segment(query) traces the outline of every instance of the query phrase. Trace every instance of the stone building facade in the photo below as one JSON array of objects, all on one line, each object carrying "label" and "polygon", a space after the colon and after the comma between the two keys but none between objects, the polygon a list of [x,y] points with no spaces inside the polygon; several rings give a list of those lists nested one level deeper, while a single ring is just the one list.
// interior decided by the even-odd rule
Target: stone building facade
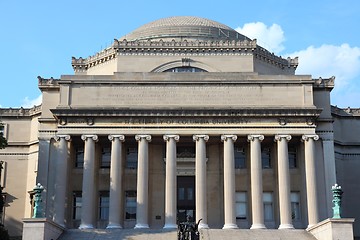
[{"label": "stone building facade", "polygon": [[[218,22],[196,17],[172,17],[152,22],[113,42],[112,46],[88,58],[72,58],[74,75],[63,75],[58,79],[38,77],[38,84],[43,96],[42,105],[29,109],[1,109],[2,130],[9,142],[9,147],[0,151],[0,156],[5,162],[3,185],[7,193],[5,223],[13,235],[20,235],[22,218],[31,216],[31,190],[38,181],[46,188],[43,195],[46,216],[66,228],[173,228],[189,214],[195,221],[201,219],[200,228],[249,228],[253,229],[272,228],[305,228],[331,216],[332,203],[331,186],[338,182],[345,189],[343,214],[351,218],[360,215],[353,207],[360,192],[356,185],[356,175],[359,163],[359,141],[354,133],[359,131],[358,111],[354,109],[339,109],[330,105],[330,93],[334,86],[334,78],[314,79],[309,75],[295,75],[298,59],[285,59],[271,53],[249,38]],[[355,234],[360,235],[360,229],[355,226]]]}]

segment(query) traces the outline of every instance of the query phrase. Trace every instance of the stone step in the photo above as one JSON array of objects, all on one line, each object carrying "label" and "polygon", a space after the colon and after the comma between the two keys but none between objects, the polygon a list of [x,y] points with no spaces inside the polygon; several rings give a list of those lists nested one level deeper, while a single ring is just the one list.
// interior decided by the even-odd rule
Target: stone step
[{"label": "stone step", "polygon": [[[167,230],[159,229],[161,230],[147,229],[96,229],[86,230],[72,229],[66,231],[60,236],[60,240],[113,240],[177,240],[177,232],[174,230]],[[316,240],[316,238],[306,231],[297,229],[295,230],[273,230],[269,229],[263,230],[235,229],[224,230],[220,229],[202,229],[200,232],[200,240],[273,240]]]}]

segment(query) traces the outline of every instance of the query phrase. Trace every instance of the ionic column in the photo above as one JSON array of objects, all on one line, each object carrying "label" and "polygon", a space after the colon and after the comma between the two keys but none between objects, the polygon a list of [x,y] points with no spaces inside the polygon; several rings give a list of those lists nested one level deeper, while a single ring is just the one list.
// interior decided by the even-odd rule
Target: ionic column
[{"label": "ionic column", "polygon": [[163,228],[171,229],[173,228],[177,228],[176,220],[177,216],[176,203],[177,205],[176,196],[177,183],[176,164],[176,143],[179,139],[179,135],[164,135],[163,138],[166,143],[166,170],[165,193],[165,224]]},{"label": "ionic column", "polygon": [[293,229],[292,219],[291,214],[291,210],[290,187],[290,175],[289,171],[288,148],[288,143],[291,139],[291,135],[275,135],[275,141],[277,141],[278,151],[278,174],[279,194],[280,216],[280,224],[279,229]]},{"label": "ionic column", "polygon": [[250,143],[250,156],[251,162],[250,166],[251,172],[251,190],[252,212],[252,224],[251,229],[265,229],[264,220],[263,192],[262,175],[262,170],[261,147],[261,141],[263,141],[264,137],[263,135],[248,135],[248,140]]},{"label": "ionic column", "polygon": [[225,219],[223,229],[234,229],[238,228],[236,223],[235,204],[235,170],[234,147],[234,143],[237,139],[237,135],[222,135],[220,140],[224,142],[224,221]]},{"label": "ionic column", "polygon": [[122,201],[122,178],[123,172],[122,168],[123,162],[123,146],[122,142],[126,139],[124,135],[109,135],[108,138],[112,143],[111,152],[110,180],[109,203],[109,222],[107,228],[108,229],[118,228],[122,228],[121,223],[122,215],[121,199]]},{"label": "ionic column", "polygon": [[151,140],[151,135],[136,135],[135,138],[138,142],[138,160],[137,183],[137,200],[136,219],[136,223],[135,228],[149,228],[148,221],[148,144]]},{"label": "ionic column", "polygon": [[319,139],[319,135],[302,135],[302,139],[305,145],[305,165],[306,185],[307,195],[308,217],[308,228],[318,223],[319,221],[317,202],[317,186],[316,175],[315,152],[315,145],[314,141]]},{"label": "ionic column", "polygon": [[66,196],[68,181],[67,183],[68,177],[68,166],[69,154],[68,143],[71,139],[70,135],[57,135],[53,138],[57,141],[59,141],[58,152],[58,156],[56,164],[56,168],[55,191],[55,213],[53,218],[55,222],[65,228],[65,216]]},{"label": "ionic column", "polygon": [[95,181],[95,144],[98,140],[98,135],[82,135],[81,138],[85,143],[84,150],[84,162],[83,171],[82,194],[82,198],[81,219],[81,223],[78,229],[89,229],[94,228],[93,224],[95,220],[95,196],[96,194],[94,186],[96,184]]},{"label": "ionic column", "polygon": [[198,227],[199,229],[204,228],[208,228],[207,219],[207,188],[206,173],[207,175],[206,168],[206,143],[210,137],[207,135],[193,135],[193,139],[196,143],[196,148],[195,171],[195,184],[196,192],[195,196],[196,200],[196,221],[202,219]]}]

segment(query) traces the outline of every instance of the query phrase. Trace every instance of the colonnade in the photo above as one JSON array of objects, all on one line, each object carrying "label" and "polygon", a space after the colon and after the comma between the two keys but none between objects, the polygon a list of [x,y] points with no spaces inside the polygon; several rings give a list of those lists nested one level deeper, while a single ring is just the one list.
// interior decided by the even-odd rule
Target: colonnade
[{"label": "colonnade", "polygon": [[[84,162],[82,192],[82,209],[80,229],[94,228],[95,216],[94,206],[96,201],[95,184],[95,144],[98,140],[98,135],[82,135],[81,138],[84,142]],[[109,205],[109,222],[107,228],[121,228],[121,221],[123,214],[120,204],[122,197],[122,160],[124,135],[109,135],[108,139],[112,142],[110,178]],[[251,229],[265,229],[264,221],[262,178],[261,143],[264,139],[264,135],[248,135],[247,139],[250,143],[250,159],[252,222]],[[291,139],[291,135],[275,135],[274,140],[277,144],[278,160],[278,177],[280,221],[279,229],[293,229],[291,214],[290,189],[290,178],[288,156],[288,143]],[[231,229],[238,228],[235,213],[235,176],[234,153],[234,143],[237,139],[237,135],[221,135],[224,149],[224,229]],[[136,228],[149,228],[148,219],[148,170],[149,162],[148,147],[152,135],[135,135],[138,145],[137,192]],[[176,219],[177,213],[176,202],[176,180],[177,174],[176,167],[176,143],[180,140],[180,135],[162,135],[166,145],[165,207],[165,221],[164,228],[177,228]],[[207,213],[207,198],[206,143],[209,139],[209,135],[192,135],[196,145],[195,168],[196,221],[202,219],[198,228],[208,228]],[[315,141],[320,138],[316,135],[303,135],[302,140],[305,145],[305,161],[307,204],[309,227],[319,222],[317,207],[315,156]],[[68,157],[68,143],[70,135],[59,135],[54,138],[59,141],[58,170],[55,189],[56,193],[54,221],[64,226],[65,217],[65,200],[67,181],[66,173]]]}]

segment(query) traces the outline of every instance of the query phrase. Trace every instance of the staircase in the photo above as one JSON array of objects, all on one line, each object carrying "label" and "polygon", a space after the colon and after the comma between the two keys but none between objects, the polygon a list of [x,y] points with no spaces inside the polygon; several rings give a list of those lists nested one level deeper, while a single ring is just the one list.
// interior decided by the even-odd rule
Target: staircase
[{"label": "staircase", "polygon": [[[130,240],[177,240],[177,232],[174,230],[165,230],[161,229],[157,230],[153,229],[113,229],[109,230],[105,229],[95,229],[87,230],[71,229],[66,231],[60,236],[59,240],[121,240],[125,239]],[[275,230],[277,229],[263,230],[235,229],[234,230],[210,229],[202,229],[200,232],[200,240],[277,240],[316,240],[316,238],[306,231],[298,229],[290,230]]]}]

